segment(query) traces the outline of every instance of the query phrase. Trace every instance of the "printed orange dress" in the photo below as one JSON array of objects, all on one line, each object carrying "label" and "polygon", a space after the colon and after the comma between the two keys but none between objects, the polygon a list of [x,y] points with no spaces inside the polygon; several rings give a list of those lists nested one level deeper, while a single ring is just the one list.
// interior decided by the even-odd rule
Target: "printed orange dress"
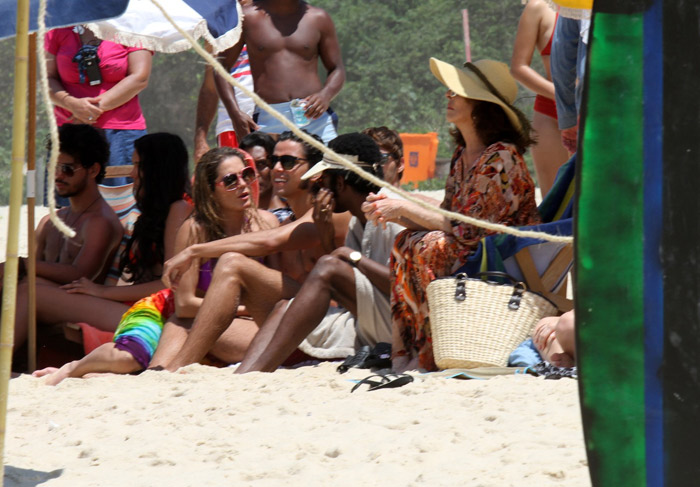
[{"label": "printed orange dress", "polygon": [[[391,301],[393,326],[398,327],[406,350],[419,356],[419,366],[427,370],[438,370],[433,357],[426,289],[428,284],[438,277],[450,275],[462,266],[471,252],[476,248],[480,240],[494,232],[462,223],[453,220],[451,233],[440,231],[418,231],[406,230],[399,234],[395,242],[391,259],[392,285]],[[446,182],[445,195],[442,208],[480,219],[512,226],[522,226],[535,224],[539,222],[535,198],[535,186],[524,161],[513,144],[499,142],[487,147],[473,166],[468,169],[461,158],[463,147],[457,149],[453,158],[451,170]]]}]

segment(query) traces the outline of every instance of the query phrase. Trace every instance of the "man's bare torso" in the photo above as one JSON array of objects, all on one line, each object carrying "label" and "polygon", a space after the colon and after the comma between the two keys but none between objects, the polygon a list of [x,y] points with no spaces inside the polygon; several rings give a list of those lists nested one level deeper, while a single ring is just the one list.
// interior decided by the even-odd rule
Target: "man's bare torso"
[{"label": "man's bare torso", "polygon": [[268,6],[272,3],[268,0],[255,2],[244,9],[245,18],[243,35],[246,43],[257,94],[269,103],[281,103],[296,98],[303,98],[320,90],[322,86],[318,73],[319,45],[322,39],[322,30],[326,28],[325,23],[331,22],[326,13],[301,1],[299,10],[295,13],[278,15]]},{"label": "man's bare torso", "polygon": [[109,222],[111,233],[108,254],[104,256],[104,264],[94,281],[101,282],[106,275],[113,260],[115,252],[123,233],[123,229],[117,216],[105,201],[100,201],[96,207],[90,211],[79,215],[73,215],[68,207],[58,210],[58,214],[65,223],[75,231],[75,236],[69,237],[61,233],[46,217],[40,224],[39,233],[37,237],[37,259],[44,262],[73,265],[90,236],[84,229],[91,219],[103,219]]}]

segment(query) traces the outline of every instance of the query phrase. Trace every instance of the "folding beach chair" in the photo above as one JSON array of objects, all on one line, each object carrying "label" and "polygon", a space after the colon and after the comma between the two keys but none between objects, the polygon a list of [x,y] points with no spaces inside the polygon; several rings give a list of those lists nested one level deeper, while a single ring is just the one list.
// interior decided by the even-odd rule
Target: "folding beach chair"
[{"label": "folding beach chair", "polygon": [[[573,308],[573,302],[566,298],[566,288],[567,276],[573,264],[573,246],[569,244],[554,243],[532,238],[524,238],[503,234],[499,234],[484,238],[477,249],[457,272],[465,272],[471,276],[484,271],[498,271],[505,272],[525,283],[532,290],[541,294],[551,300],[562,313]],[[553,187],[538,208],[543,224],[520,228],[544,232],[554,235],[573,236],[573,206],[575,163],[575,155],[560,168]]]}]

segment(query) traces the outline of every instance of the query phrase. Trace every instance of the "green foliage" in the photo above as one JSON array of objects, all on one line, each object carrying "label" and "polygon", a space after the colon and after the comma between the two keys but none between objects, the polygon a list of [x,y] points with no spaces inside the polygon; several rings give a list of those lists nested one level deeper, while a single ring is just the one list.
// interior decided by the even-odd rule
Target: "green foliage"
[{"label": "green foliage", "polygon": [[439,178],[437,177],[431,179],[418,182],[417,184],[411,183],[402,184],[401,188],[407,191],[419,190],[420,191],[436,191],[445,189],[446,177]]},{"label": "green foliage", "polygon": [[[522,5],[514,0],[309,0],[313,4],[324,8],[332,17],[336,26],[347,74],[346,85],[332,104],[340,116],[340,132],[359,131],[369,126],[386,125],[399,131],[416,133],[437,132],[440,140],[439,157],[449,157],[452,151],[445,115],[445,88],[430,74],[428,61],[431,56],[455,64],[462,64],[465,59],[461,9],[469,9],[472,59],[491,58],[508,63]],[[167,131],[180,135],[192,150],[197,95],[203,74],[203,62],[195,52],[189,52],[173,55],[155,54],[148,88],[139,96],[150,132]],[[14,39],[0,41],[0,63],[7,68],[0,72],[0,90],[6,101],[0,108],[0,204],[7,204],[6,189],[9,178],[12,111]],[[532,97],[523,91],[518,105],[531,114]],[[38,117],[40,135],[47,132],[46,115],[40,110]],[[38,137],[37,157],[42,160],[45,156],[42,135]]]}]

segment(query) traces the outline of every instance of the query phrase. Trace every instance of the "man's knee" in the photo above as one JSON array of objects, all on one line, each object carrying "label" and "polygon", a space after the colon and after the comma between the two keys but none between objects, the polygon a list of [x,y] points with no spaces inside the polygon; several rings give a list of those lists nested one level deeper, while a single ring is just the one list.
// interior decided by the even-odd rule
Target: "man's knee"
[{"label": "man's knee", "polygon": [[244,255],[236,252],[228,252],[219,257],[213,273],[213,279],[222,278],[238,278],[240,275],[242,270],[250,263],[250,259]]},{"label": "man's knee", "polygon": [[349,265],[338,257],[332,255],[326,254],[317,261],[309,278],[316,278],[329,283],[338,276],[343,275],[343,273],[352,272],[352,270]]}]

